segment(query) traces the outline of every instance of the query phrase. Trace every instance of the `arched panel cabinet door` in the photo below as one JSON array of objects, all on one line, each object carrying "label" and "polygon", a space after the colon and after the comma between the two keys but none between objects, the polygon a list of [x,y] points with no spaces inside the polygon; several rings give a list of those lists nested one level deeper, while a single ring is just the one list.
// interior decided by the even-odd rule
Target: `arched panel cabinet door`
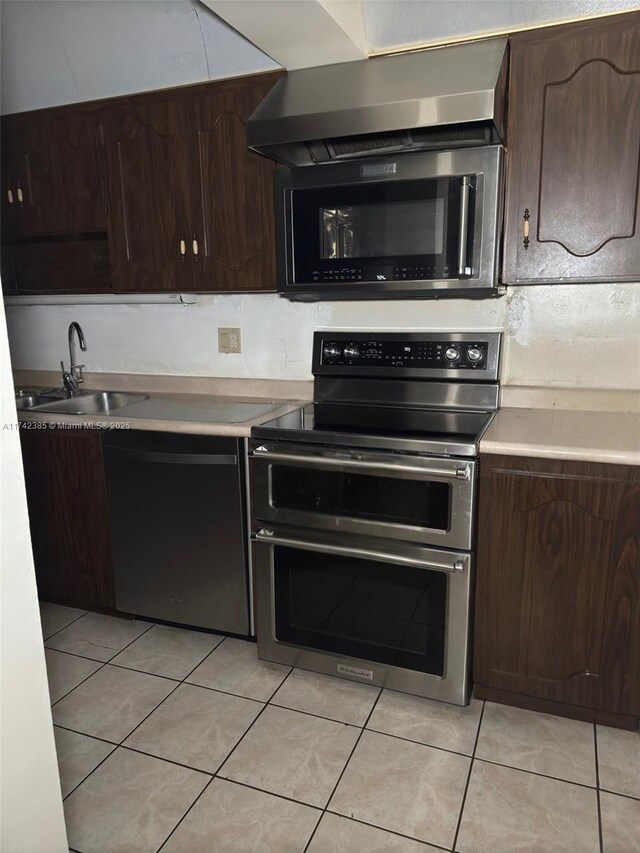
[{"label": "arched panel cabinet door", "polygon": [[221,291],[276,291],[273,180],[274,162],[248,150],[246,139],[246,121],[277,80],[279,71],[212,83],[200,91],[195,107],[197,126],[194,143],[198,173],[195,180],[193,245],[189,246],[190,251],[196,250],[195,270],[198,290]]},{"label": "arched panel cabinet door", "polygon": [[513,35],[511,42],[507,184],[503,281],[507,283],[532,283],[550,281],[640,281],[640,221],[639,212],[640,160],[640,13],[636,12]]},{"label": "arched panel cabinet door", "polygon": [[640,707],[640,469],[631,466],[503,456],[481,457],[476,585],[474,682],[478,685],[511,695],[547,701],[547,708],[557,704],[638,718]]}]

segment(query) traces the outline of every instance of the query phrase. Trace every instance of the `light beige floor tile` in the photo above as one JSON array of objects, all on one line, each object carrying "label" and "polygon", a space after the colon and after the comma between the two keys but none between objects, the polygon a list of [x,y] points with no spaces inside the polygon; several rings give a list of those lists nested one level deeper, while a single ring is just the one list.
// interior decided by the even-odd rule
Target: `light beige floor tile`
[{"label": "light beige floor tile", "polygon": [[469,706],[462,707],[429,700],[389,690],[384,690],[367,725],[370,729],[416,741],[421,743],[470,755],[472,754],[479,724],[482,702],[472,699]]},{"label": "light beige floor tile", "polygon": [[640,799],[640,734],[603,726],[597,726],[597,744],[598,752],[599,784],[602,789],[635,797]]},{"label": "light beige floor tile", "polygon": [[507,706],[486,702],[476,753],[476,757],[566,780],[592,786],[596,786],[595,761],[595,744],[592,724]]},{"label": "light beige floor tile", "polygon": [[257,659],[257,644],[231,638],[226,638],[188,678],[189,682],[261,701],[268,701],[289,672],[291,668]]},{"label": "light beige floor tile", "polygon": [[384,830],[365,825],[346,818],[328,813],[325,813],[306,853],[428,853],[432,851],[436,853],[439,849],[423,843],[398,836]]},{"label": "light beige floor tile", "polygon": [[63,797],[67,796],[102,760],[114,750],[115,746],[93,738],[54,726],[55,743]]},{"label": "light beige floor tile", "polygon": [[490,853],[520,851],[536,853],[598,853],[599,845],[596,790],[506,767],[475,761],[473,767],[456,850],[462,853]]},{"label": "light beige floor tile", "polygon": [[126,646],[150,628],[148,623],[123,619],[96,613],[88,613],[55,635],[45,643],[48,647],[102,661],[108,661]]},{"label": "light beige floor tile", "polygon": [[328,807],[332,811],[420,840],[448,848],[452,845],[471,759],[464,756],[365,730],[332,798]]},{"label": "light beige floor tile", "polygon": [[154,674],[182,680],[225,638],[220,636],[162,625],[155,625],[110,662],[114,664]]},{"label": "light beige floor tile", "polygon": [[88,611],[47,602],[40,602],[40,615],[44,640],[46,640],[55,633],[64,628]]},{"label": "light beige floor tile", "polygon": [[631,799],[604,792],[600,793],[603,840],[603,853],[640,853],[640,800]]},{"label": "light beige floor tile", "polygon": [[215,773],[264,706],[257,702],[191,685],[183,684],[127,738],[125,745],[164,758],[175,761],[206,772]]},{"label": "light beige floor tile", "polygon": [[101,667],[101,663],[49,649],[45,649],[45,656],[50,698],[52,705]]},{"label": "light beige floor tile", "polygon": [[105,666],[53,707],[53,723],[84,733],[119,743],[175,688],[176,682],[150,675],[110,666]]},{"label": "light beige floor tile", "polygon": [[295,710],[304,711],[346,723],[363,726],[380,691],[377,687],[361,684],[344,679],[315,673],[295,668],[275,694],[271,703]]},{"label": "light beige floor tile", "polygon": [[197,803],[163,848],[162,853],[248,853],[302,853],[321,813],[315,809],[232,783],[215,778]]},{"label": "light beige floor tile", "polygon": [[259,718],[220,771],[220,776],[248,784],[267,791],[320,807],[325,805],[344,767],[360,732],[358,728],[285,709],[269,706]]},{"label": "light beige floor tile", "polygon": [[210,779],[208,776],[155,758],[119,748],[81,785],[74,791],[64,803],[69,846],[84,853],[155,853]]}]

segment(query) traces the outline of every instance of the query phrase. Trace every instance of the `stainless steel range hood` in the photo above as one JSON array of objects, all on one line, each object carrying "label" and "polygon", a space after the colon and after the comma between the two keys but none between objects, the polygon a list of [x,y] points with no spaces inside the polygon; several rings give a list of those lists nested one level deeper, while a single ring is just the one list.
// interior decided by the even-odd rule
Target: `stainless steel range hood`
[{"label": "stainless steel range hood", "polygon": [[281,78],[250,118],[247,130],[249,147],[287,165],[305,165],[407,150],[449,148],[498,142],[503,139],[507,38],[497,38],[454,46],[294,71]]}]

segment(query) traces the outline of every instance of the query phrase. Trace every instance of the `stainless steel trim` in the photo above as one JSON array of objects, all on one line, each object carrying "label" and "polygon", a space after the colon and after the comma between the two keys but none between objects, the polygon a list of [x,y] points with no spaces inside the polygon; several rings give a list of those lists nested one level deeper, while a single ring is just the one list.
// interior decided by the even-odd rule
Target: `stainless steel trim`
[{"label": "stainless steel trim", "polygon": [[149,451],[143,451],[131,448],[119,447],[112,447],[109,451],[125,456],[143,461],[167,464],[210,465],[216,465],[235,466],[237,463],[237,457],[232,454],[198,454],[172,453]]},{"label": "stainless steel trim", "polygon": [[[433,457],[398,457],[399,464],[407,469],[385,465],[393,455],[388,453],[363,453],[353,448],[346,449],[341,458],[340,451],[322,446],[278,442],[276,452],[285,458],[277,459],[268,452],[255,453],[256,443],[252,442],[253,450],[250,450],[250,464],[252,472],[253,521],[255,525],[282,525],[319,531],[339,531],[350,534],[391,540],[395,550],[399,542],[467,550],[472,548],[475,513],[474,499],[477,462],[455,459],[437,459],[437,469],[442,472],[436,475],[427,473],[434,467]],[[337,471],[350,471],[349,460],[358,457],[365,464],[357,470],[366,471],[370,475],[412,480],[433,480],[450,484],[449,522],[446,529],[432,528],[425,525],[351,516],[346,513],[340,515],[298,509],[288,506],[279,506],[274,502],[272,470],[274,465],[286,464],[309,470],[330,467]],[[468,468],[464,479],[458,477],[455,471]],[[322,465],[325,458],[333,459],[329,465]]]},{"label": "stainless steel trim", "polygon": [[[470,693],[470,607],[473,566],[473,554],[454,552],[450,556],[454,563],[463,559],[467,570],[447,572],[447,608],[446,617],[445,670],[442,677],[368,660],[295,646],[279,641],[277,637],[275,615],[274,541],[267,538],[253,541],[256,584],[256,626],[258,654],[261,659],[362,682],[357,676],[357,669],[369,670],[372,676],[367,675],[366,683],[455,704],[467,705]],[[390,544],[387,561],[394,562],[402,554],[423,551],[425,561],[439,562],[445,552],[398,543]],[[367,544],[361,539],[356,546],[366,550],[380,550],[380,541]],[[295,537],[305,539],[308,532],[310,542],[317,537],[306,530],[296,530]]]},{"label": "stainless steel trim", "polygon": [[471,275],[471,268],[467,266],[467,250],[468,230],[469,208],[470,180],[468,176],[463,176],[461,180],[459,226],[458,257],[458,276],[463,277]]},{"label": "stainless steel trim", "polygon": [[[397,174],[367,177],[360,174],[361,161],[349,162],[276,170],[274,176],[276,215],[276,250],[278,291],[293,299],[309,300],[326,299],[458,296],[480,296],[495,295],[498,282],[498,243],[502,201],[502,172],[503,150],[498,144],[484,147],[433,152],[408,153],[397,155]],[[427,179],[457,176],[474,176],[475,184],[474,200],[473,271],[469,277],[431,280],[348,281],[323,284],[297,280],[293,222],[296,214],[292,196],[296,189],[353,185],[367,183]]]},{"label": "stainless steel trim", "polygon": [[349,556],[386,562],[390,561],[432,570],[450,572],[463,572],[469,559],[466,557],[445,563],[433,560],[409,556],[385,550],[345,545],[330,544],[302,538],[298,538],[279,534],[278,531],[266,528],[262,528],[255,533],[253,538],[258,541],[266,541],[275,545],[280,545],[329,554]]},{"label": "stainless steel trim", "polygon": [[255,585],[253,562],[253,551],[251,539],[252,504],[251,483],[249,463],[249,438],[244,438],[242,442],[244,461],[244,467],[245,503],[247,523],[245,526],[245,539],[247,559],[248,585],[249,609],[249,629],[250,635],[255,636],[255,614],[254,583]]},{"label": "stainless steel trim", "polygon": [[[463,373],[462,369],[447,372],[442,381],[416,382],[403,378],[398,378],[391,382],[380,382],[373,378],[363,378],[331,376],[326,375],[316,376],[314,386],[314,402],[353,403],[391,406],[398,408],[445,409],[451,411],[470,411],[487,412],[496,411],[498,407],[499,385],[482,382],[471,383],[459,382],[453,383],[445,381],[450,372]],[[479,371],[463,371],[473,379]]]},{"label": "stainless steel trim", "polygon": [[[493,125],[502,138],[503,132],[504,67],[508,40],[501,37],[437,49],[290,71],[279,80],[250,117],[247,124],[248,146],[285,164],[300,166],[314,162],[308,143],[320,140],[470,123]],[[380,149],[380,154],[395,157],[394,153]],[[419,145],[421,140],[415,139],[412,144]]]},{"label": "stainless steel trim", "polygon": [[468,463],[455,468],[439,468],[428,465],[411,465],[401,462],[372,459],[368,462],[366,457],[360,458],[347,458],[343,456],[333,456],[327,455],[319,456],[312,453],[285,453],[271,450],[263,445],[255,448],[252,453],[253,456],[275,461],[306,465],[310,463],[312,467],[327,467],[344,469],[353,468],[371,471],[391,471],[418,474],[425,477],[454,478],[467,481],[470,477],[470,467]]}]

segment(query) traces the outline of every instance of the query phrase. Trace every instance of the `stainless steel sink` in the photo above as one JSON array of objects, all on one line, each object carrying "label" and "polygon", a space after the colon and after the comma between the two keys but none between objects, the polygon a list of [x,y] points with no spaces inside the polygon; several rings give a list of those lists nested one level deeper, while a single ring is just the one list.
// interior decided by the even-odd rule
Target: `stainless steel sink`
[{"label": "stainless steel sink", "polygon": [[85,394],[60,401],[52,402],[38,406],[38,411],[65,414],[91,415],[98,414],[106,415],[130,405],[141,402],[149,398],[145,395],[136,393],[103,391]]},{"label": "stainless steel sink", "polygon": [[58,389],[24,388],[18,388],[15,393],[15,398],[16,408],[23,411],[32,409],[47,404],[54,403],[64,397],[64,392]]}]

